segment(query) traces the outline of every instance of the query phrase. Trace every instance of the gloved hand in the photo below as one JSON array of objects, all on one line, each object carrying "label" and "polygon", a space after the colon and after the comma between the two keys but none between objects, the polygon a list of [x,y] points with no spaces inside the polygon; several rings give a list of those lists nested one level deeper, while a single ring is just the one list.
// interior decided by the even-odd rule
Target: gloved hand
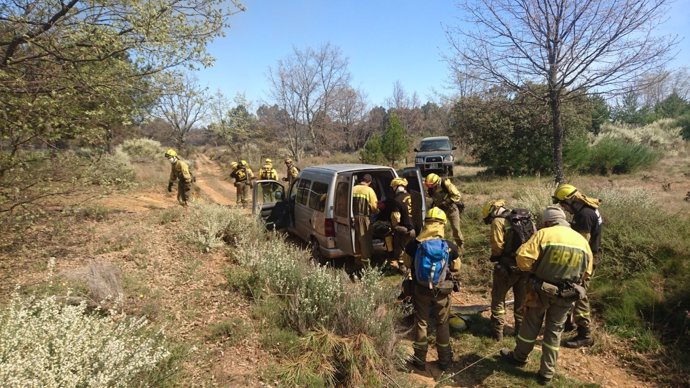
[{"label": "gloved hand", "polygon": [[173,183],[171,182],[169,182],[167,189],[168,192],[172,192]]},{"label": "gloved hand", "polygon": [[457,202],[456,205],[460,213],[464,212],[465,206],[464,202],[460,201],[461,202]]},{"label": "gloved hand", "polygon": [[414,229],[410,229],[408,232],[408,237],[413,238],[417,237],[416,236],[416,231]]}]

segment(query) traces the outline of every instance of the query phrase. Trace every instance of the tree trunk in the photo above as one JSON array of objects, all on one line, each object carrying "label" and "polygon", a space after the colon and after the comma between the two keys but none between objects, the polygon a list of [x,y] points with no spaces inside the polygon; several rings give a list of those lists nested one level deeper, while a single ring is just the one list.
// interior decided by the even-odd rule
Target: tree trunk
[{"label": "tree trunk", "polygon": [[563,131],[561,119],[560,100],[557,92],[552,90],[549,94],[549,103],[552,115],[553,139],[553,170],[555,183],[559,184],[564,182],[563,163],[562,153],[563,147]]}]

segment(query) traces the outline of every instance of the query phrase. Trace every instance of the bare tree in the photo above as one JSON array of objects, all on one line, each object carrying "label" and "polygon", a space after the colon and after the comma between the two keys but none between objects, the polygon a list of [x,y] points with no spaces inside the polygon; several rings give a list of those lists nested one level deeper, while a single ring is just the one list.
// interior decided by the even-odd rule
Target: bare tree
[{"label": "bare tree", "polygon": [[334,101],[331,107],[332,115],[335,124],[340,130],[343,136],[344,148],[349,151],[355,151],[359,142],[356,135],[357,124],[361,122],[364,118],[367,105],[364,99],[363,92],[354,89],[350,87],[346,87],[338,90],[335,95]]},{"label": "bare tree", "polygon": [[[561,103],[584,93],[617,93],[627,90],[631,82],[650,70],[659,71],[667,61],[676,42],[676,37],[654,36],[653,29],[662,21],[668,0],[466,0],[463,7],[468,15],[468,23],[462,26],[446,28],[446,33],[452,49],[448,59],[453,71],[488,83],[502,85],[532,94],[548,103],[551,111],[553,132],[553,169],[556,182],[564,181],[562,155],[564,133],[561,121]],[[546,93],[539,87],[546,84]]]},{"label": "bare tree", "polygon": [[154,109],[154,115],[164,119],[171,127],[171,134],[178,149],[183,148],[188,133],[198,124],[204,119],[208,109],[206,104],[207,96],[207,89],[201,87],[196,79],[186,74],[182,79],[178,79],[174,86],[164,92],[159,99],[158,103]]},{"label": "bare tree", "polygon": [[295,158],[299,158],[303,152],[308,141],[314,147],[317,143],[317,134],[326,121],[331,106],[337,95],[338,90],[349,86],[350,74],[347,69],[348,60],[344,58],[340,49],[327,43],[323,45],[317,50],[309,48],[303,51],[296,48],[290,57],[279,61],[275,70],[269,70],[269,77],[272,84],[272,96],[277,101],[279,106],[289,114],[289,120],[286,124],[288,139],[288,145]]}]

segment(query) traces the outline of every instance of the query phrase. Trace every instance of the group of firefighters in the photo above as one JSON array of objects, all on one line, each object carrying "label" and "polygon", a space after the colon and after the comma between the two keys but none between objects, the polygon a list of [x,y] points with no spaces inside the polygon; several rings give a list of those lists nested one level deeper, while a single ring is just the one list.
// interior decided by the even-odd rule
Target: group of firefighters
[{"label": "group of firefighters", "polygon": [[[506,294],[512,287],[514,296],[514,327],[513,334],[516,338],[515,350],[504,348],[499,353],[501,358],[515,365],[524,366],[543,325],[542,357],[537,379],[540,384],[548,385],[553,378],[563,331],[577,329],[577,335],[565,342],[565,346],[575,348],[593,345],[593,340],[590,327],[590,307],[586,293],[600,250],[602,219],[599,209],[600,200],[588,197],[569,184],[560,184],[552,196],[554,205],[546,208],[542,216],[543,227],[537,231],[524,243],[513,248],[507,241],[511,236],[510,225],[505,219],[511,212],[503,199],[492,200],[483,205],[482,216],[485,222],[491,225],[489,240],[491,248],[490,261],[494,263],[491,310],[492,336],[497,341],[502,341],[504,335]],[[353,208],[357,250],[360,254],[360,266],[368,266],[372,251],[371,215],[377,214],[377,219],[389,223],[391,241],[386,240],[385,245],[391,264],[402,270],[414,267],[420,245],[429,240],[442,239],[448,252],[447,259],[446,286],[427,287],[412,280],[404,292],[412,301],[415,313],[415,335],[413,364],[416,368],[425,369],[428,346],[427,329],[430,321],[435,321],[435,341],[438,357],[437,365],[442,370],[447,370],[452,363],[449,323],[451,291],[457,291],[460,258],[463,252],[463,237],[460,227],[460,216],[464,209],[460,192],[450,179],[431,173],[426,176],[424,183],[432,207],[427,211],[421,232],[417,235],[412,221],[413,215],[411,195],[406,190],[408,182],[403,178],[395,178],[390,183],[395,196],[386,203],[379,202],[371,185],[372,177],[367,173],[353,189]],[[445,226],[449,222],[453,241],[445,239]],[[506,266],[501,264],[503,256],[511,259],[516,265]],[[565,211],[573,215],[572,221],[568,223]],[[415,272],[410,270],[409,276],[413,277]]]},{"label": "group of firefighters", "polygon": [[[571,184],[559,184],[552,197],[553,204],[543,211],[541,228],[514,251],[506,241],[510,236],[510,225],[506,220],[510,212],[505,200],[495,199],[487,202],[482,209],[483,221],[490,225],[489,244],[492,248],[490,261],[494,263],[491,309],[492,336],[497,342],[503,340],[506,313],[505,302],[507,292],[512,288],[514,299],[514,331],[516,345],[514,349],[502,348],[499,353],[501,359],[518,366],[525,366],[543,325],[542,355],[537,381],[547,386],[553,378],[563,332],[577,329],[577,334],[563,344],[567,347],[576,348],[593,345],[587,288],[600,254],[602,219],[599,209],[600,200],[586,196]],[[438,356],[437,366],[442,370],[448,369],[453,361],[450,340],[449,321],[452,290],[457,291],[463,244],[463,237],[460,227],[460,216],[464,209],[460,192],[450,179],[431,173],[423,180],[427,195],[431,200],[431,207],[426,213],[423,226],[417,235],[413,222],[412,197],[407,191],[408,181],[404,178],[395,178],[389,183],[395,196],[385,203],[379,201],[371,186],[372,176],[366,173],[353,188],[353,208],[356,243],[360,267],[367,266],[373,253],[371,216],[375,214],[389,222],[390,233],[384,244],[391,265],[401,270],[414,267],[420,246],[431,240],[444,240],[443,248],[447,250],[445,278],[438,286],[427,287],[411,281],[405,292],[413,304],[415,313],[415,334],[413,366],[425,370],[428,345],[427,330],[430,321],[435,322],[435,343]],[[165,155],[173,165],[168,190],[178,181],[178,200],[186,202],[192,180],[188,165],[178,158],[174,150],[168,150]],[[245,160],[231,163],[237,191],[237,204],[247,204],[247,192],[255,177]],[[270,159],[266,159],[260,173],[260,179],[278,179]],[[283,179],[291,184],[299,172],[291,159],[286,158],[287,176]],[[450,224],[452,240],[445,239],[446,224]],[[515,264],[511,266],[503,265],[502,257],[510,258]],[[572,214],[572,221],[568,222],[566,212]],[[414,277],[414,269],[407,274]]]}]

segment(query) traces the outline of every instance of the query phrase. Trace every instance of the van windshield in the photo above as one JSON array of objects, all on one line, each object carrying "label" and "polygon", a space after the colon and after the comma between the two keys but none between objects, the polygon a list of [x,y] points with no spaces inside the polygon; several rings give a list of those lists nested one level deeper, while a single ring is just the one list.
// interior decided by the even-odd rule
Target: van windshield
[{"label": "van windshield", "polygon": [[437,139],[433,140],[425,140],[421,142],[420,147],[420,152],[435,151],[450,151],[451,149],[450,143],[448,139]]}]

